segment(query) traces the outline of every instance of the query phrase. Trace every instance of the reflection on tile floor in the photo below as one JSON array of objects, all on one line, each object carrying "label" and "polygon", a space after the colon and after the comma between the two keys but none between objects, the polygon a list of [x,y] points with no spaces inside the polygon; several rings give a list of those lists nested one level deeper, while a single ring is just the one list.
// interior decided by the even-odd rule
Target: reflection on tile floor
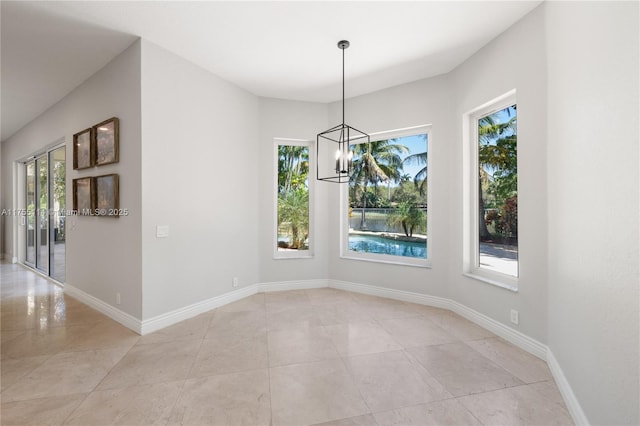
[{"label": "reflection on tile floor", "polygon": [[573,424],[545,363],[450,311],[326,288],[258,294],[142,337],[68,296],[60,288],[18,265],[1,264],[1,424],[148,425],[358,425],[365,426],[450,424],[454,425]]}]

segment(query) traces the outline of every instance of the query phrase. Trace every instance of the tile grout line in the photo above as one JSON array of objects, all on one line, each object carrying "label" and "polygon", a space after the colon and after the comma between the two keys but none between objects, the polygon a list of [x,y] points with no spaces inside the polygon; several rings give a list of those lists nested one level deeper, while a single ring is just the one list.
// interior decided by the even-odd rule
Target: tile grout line
[{"label": "tile grout line", "polygon": [[[451,396],[450,398],[438,399],[424,403],[409,405],[376,412],[392,411],[408,407],[422,405],[451,400],[456,400],[471,416],[479,421],[475,414],[468,409],[458,400],[469,396],[486,394],[519,388],[545,382],[555,383],[553,377],[548,378],[529,383],[521,379],[499,363],[486,356],[468,343],[482,340],[486,340],[496,338],[496,336],[491,337],[482,337],[475,339],[459,339],[456,343],[461,343],[472,352],[480,356],[490,363],[508,373],[509,374],[523,383],[505,386],[497,389],[485,390],[464,395],[456,396]],[[199,354],[203,347],[207,331],[200,339],[200,343],[187,373],[187,377],[182,381],[180,389],[170,410],[168,416],[167,423],[169,423],[179,400],[184,395],[185,385],[192,373]],[[131,351],[134,347],[138,346],[138,341],[124,353],[121,359],[113,365],[96,385],[93,389],[86,393],[84,397],[72,411],[64,418],[63,422],[69,420],[93,393],[98,392],[96,390],[110,373],[114,370]],[[336,351],[342,363],[343,367],[347,370],[348,376],[355,386],[365,406],[368,410],[368,414],[374,414],[355,381],[354,375],[347,365],[347,361],[350,357],[347,352],[344,356],[338,351],[333,339],[329,338],[329,342]],[[269,396],[270,412],[271,418],[270,423],[273,424],[273,408],[271,380],[271,371],[269,347],[269,333],[267,325],[266,335],[267,369],[269,384]],[[370,322],[376,325],[386,332],[390,337],[400,348],[392,351],[397,351],[401,350],[413,363],[413,359],[407,348],[397,342],[396,338],[383,326],[384,319],[371,316]],[[71,351],[59,350],[52,354],[48,354],[46,359],[41,365],[45,363],[53,357],[63,353],[84,352],[93,352],[114,349],[119,346],[114,347],[97,349],[88,349]],[[389,350],[384,350],[378,352],[355,355],[352,356],[379,354],[393,352]],[[263,303],[265,315],[265,324],[268,324],[266,308],[266,296]],[[319,324],[324,333],[328,335],[325,324]],[[438,345],[419,345],[425,347],[448,345],[452,343],[445,343]],[[321,306],[312,304],[307,290],[305,293],[312,307]],[[21,377],[27,376],[40,367],[37,366],[32,370]],[[209,376],[217,376],[227,374],[233,374],[239,372],[232,372],[230,373],[214,374]],[[446,390],[446,389],[439,380],[432,376],[433,380],[438,383]],[[546,396],[542,392],[532,387],[532,390],[543,396]],[[430,321],[432,320],[424,314],[414,316],[425,318]],[[213,315],[209,321],[207,330],[211,329],[211,324],[213,320]],[[104,391],[109,391],[119,389],[123,389],[131,386],[126,386],[122,388],[107,389]],[[353,300],[358,306],[363,307],[358,300],[354,298]],[[290,365],[310,363],[314,361],[307,361],[305,362],[290,364]],[[167,380],[159,383],[176,382],[175,380]],[[445,329],[447,334],[453,336],[449,329]],[[418,366],[428,371],[424,366],[418,362]],[[47,397],[28,399],[30,401],[41,399]],[[352,322],[347,320],[346,325]],[[16,338],[24,334],[24,333],[14,337]],[[398,317],[398,320],[406,317]],[[257,370],[255,369],[250,369],[245,371]],[[437,327],[439,325],[432,321]],[[394,317],[388,320],[397,319]],[[65,324],[64,328],[68,328]],[[563,406],[564,410],[568,410]]]},{"label": "tile grout line", "polygon": [[269,408],[270,416],[269,425],[272,426],[273,424],[273,398],[271,378],[271,370],[272,368],[270,363],[269,344],[269,333],[270,333],[268,325],[268,318],[266,310],[266,297],[264,297],[265,325],[266,332],[267,338],[267,346],[266,350],[267,354],[267,369],[269,388]]}]

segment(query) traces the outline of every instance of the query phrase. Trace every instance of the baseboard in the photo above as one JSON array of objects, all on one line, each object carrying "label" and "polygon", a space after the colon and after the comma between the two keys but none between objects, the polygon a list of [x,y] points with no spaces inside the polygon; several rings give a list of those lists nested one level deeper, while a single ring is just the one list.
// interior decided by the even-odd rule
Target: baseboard
[{"label": "baseboard", "polygon": [[261,283],[257,284],[257,288],[258,292],[266,292],[279,291],[308,289],[329,287],[329,280],[323,279],[314,279],[310,280],[289,281],[277,282],[273,282]]},{"label": "baseboard", "polygon": [[349,291],[451,310],[478,325],[490,331],[522,349],[546,361],[549,367],[571,415],[576,425],[589,425],[588,420],[561,368],[550,349],[540,342],[460,303],[449,299],[412,292],[338,280],[315,279],[317,280],[308,280],[258,283],[218,296],[142,321],[66,283],[65,292],[139,334],[144,335],[172,325],[206,312],[260,292],[295,290],[329,287]]},{"label": "baseboard", "polygon": [[543,360],[546,360],[547,350],[547,346],[540,342],[495,320],[468,307],[460,303],[451,300],[451,310],[467,319],[499,336],[520,348]]},{"label": "baseboard", "polygon": [[65,292],[90,306],[141,335],[145,335],[214,309],[260,292],[295,290],[330,287],[338,289],[414,303],[451,310],[508,341],[522,349],[546,361],[549,349],[543,344],[534,339],[464,305],[449,299],[412,292],[338,280],[314,279],[316,280],[305,280],[261,283],[248,286],[142,321],[68,284],[65,285]]},{"label": "baseboard", "polygon": [[411,292],[363,284],[337,280],[330,280],[330,287],[365,294],[397,300],[431,306],[446,309],[450,309],[451,300],[444,298]]},{"label": "baseboard", "polygon": [[258,288],[258,284],[254,284],[203,301],[156,316],[147,320],[142,321],[141,326],[140,334],[145,335],[209,311],[252,295],[256,293]]},{"label": "baseboard", "polygon": [[543,344],[534,339],[464,305],[449,299],[411,292],[357,283],[335,280],[330,280],[330,287],[403,301],[446,309],[448,309],[456,313],[499,336],[526,351],[544,360],[546,359],[547,347]]},{"label": "baseboard", "polygon": [[93,308],[117,322],[137,333],[141,335],[141,321],[133,316],[122,311],[85,292],[67,283],[63,285],[65,293],[72,297]]},{"label": "baseboard", "polygon": [[562,396],[569,412],[575,424],[579,426],[587,426],[590,424],[585,413],[577,399],[557,360],[553,354],[550,348],[547,348],[547,362],[555,381]]}]

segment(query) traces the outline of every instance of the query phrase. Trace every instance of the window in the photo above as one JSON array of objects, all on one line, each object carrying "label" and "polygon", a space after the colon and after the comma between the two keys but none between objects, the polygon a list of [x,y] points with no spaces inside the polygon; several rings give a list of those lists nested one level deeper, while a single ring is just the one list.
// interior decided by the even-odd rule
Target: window
[{"label": "window", "polygon": [[387,262],[419,266],[428,266],[428,207],[430,175],[428,148],[430,142],[428,125],[371,135],[372,142],[352,145],[353,163],[349,184],[343,187],[342,256],[355,259]]},{"label": "window", "polygon": [[276,139],[275,143],[276,173],[275,191],[276,197],[274,258],[290,258],[311,257],[310,184],[309,178],[310,162],[310,142],[306,141],[283,139]]},{"label": "window", "polygon": [[518,185],[517,162],[517,106],[514,91],[466,115],[465,120],[468,128],[465,142],[468,158],[465,163],[468,173],[465,210],[469,221],[465,232],[469,239],[466,249],[465,263],[466,272],[476,277],[514,290],[517,289],[518,265]]}]

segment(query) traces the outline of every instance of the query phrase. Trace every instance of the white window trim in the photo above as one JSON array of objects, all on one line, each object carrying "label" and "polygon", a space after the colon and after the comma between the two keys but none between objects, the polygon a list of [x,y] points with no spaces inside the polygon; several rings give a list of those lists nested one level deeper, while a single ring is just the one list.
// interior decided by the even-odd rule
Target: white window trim
[{"label": "white window trim", "polygon": [[508,107],[517,103],[516,90],[514,89],[464,114],[462,118],[463,136],[463,145],[462,149],[463,159],[463,275],[486,283],[517,292],[519,278],[480,267],[479,260],[479,233],[478,204],[479,200],[477,176],[478,165],[478,137],[477,126],[480,118]]},{"label": "white window trim", "polygon": [[[273,259],[279,260],[286,259],[308,259],[314,257],[314,202],[314,182],[316,180],[312,178],[312,172],[315,171],[315,156],[313,146],[315,141],[301,139],[281,138],[274,138],[273,157],[274,170],[273,187],[272,194],[273,192],[273,239],[272,243]],[[309,234],[308,238],[309,244],[309,250],[303,250],[279,251],[277,246],[278,242],[277,234],[278,226],[278,145],[300,146],[304,146],[308,148],[309,152],[309,175],[308,179],[309,197]]]},{"label": "white window trim", "polygon": [[[348,215],[349,204],[348,199],[348,185],[341,185],[340,192],[340,257],[346,259],[417,267],[432,268],[431,262],[433,245],[432,220],[427,219],[427,259],[422,259],[400,256],[350,251],[348,247],[349,220]],[[431,124],[425,124],[406,128],[374,133],[370,134],[371,141],[396,138],[421,134],[427,134],[427,201],[428,211],[431,210],[432,189],[431,191],[432,161],[433,160]]]}]

